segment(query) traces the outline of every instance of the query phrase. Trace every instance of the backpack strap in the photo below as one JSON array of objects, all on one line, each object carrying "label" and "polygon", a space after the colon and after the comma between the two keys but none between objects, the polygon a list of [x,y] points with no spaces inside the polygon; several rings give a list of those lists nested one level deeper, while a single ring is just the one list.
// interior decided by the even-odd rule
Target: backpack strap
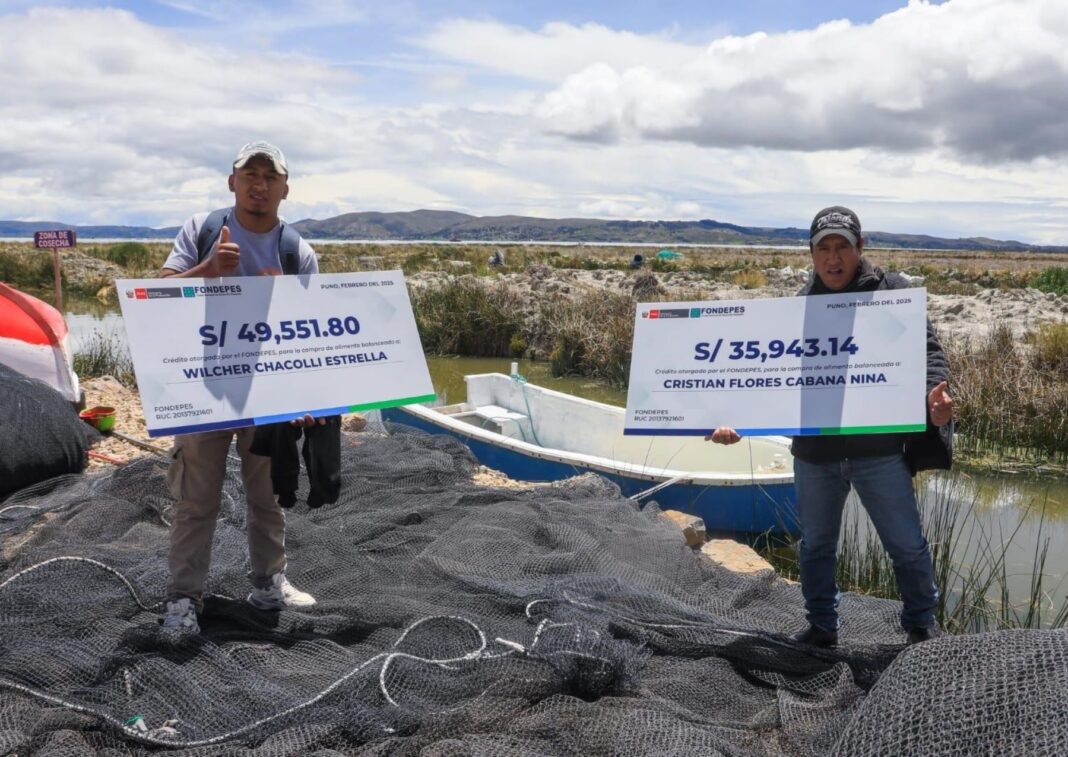
[{"label": "backpack strap", "polygon": [[283,273],[287,275],[298,275],[300,261],[299,252],[301,237],[295,228],[282,223],[280,231],[279,244],[279,255]]},{"label": "backpack strap", "polygon": [[212,250],[221,232],[222,227],[227,224],[231,210],[231,208],[223,208],[210,212],[198,234],[197,241],[198,263],[204,261]]},{"label": "backpack strap", "polygon": [[[203,261],[211,252],[220,235],[222,227],[228,223],[231,208],[223,208],[210,212],[198,234],[197,241],[198,263]],[[300,258],[299,254],[301,237],[298,231],[284,223],[280,223],[279,242],[279,256],[283,273],[287,275],[295,275],[299,274]]]}]

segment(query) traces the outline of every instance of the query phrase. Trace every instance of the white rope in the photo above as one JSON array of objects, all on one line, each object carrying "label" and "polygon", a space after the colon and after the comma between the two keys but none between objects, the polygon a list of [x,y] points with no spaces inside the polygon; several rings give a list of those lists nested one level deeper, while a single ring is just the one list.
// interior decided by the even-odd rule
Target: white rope
[{"label": "white rope", "polygon": [[[546,618],[539,623],[529,649],[518,642],[498,638],[494,640],[509,650],[499,654],[486,653],[488,643],[484,632],[474,622],[461,616],[440,615],[421,618],[407,627],[393,644],[394,650],[419,626],[435,620],[444,620],[464,624],[478,634],[477,648],[454,658],[426,658],[400,651],[382,652],[364,661],[323,689],[316,695],[276,713],[259,719],[234,730],[208,738],[182,741],[168,722],[156,729],[145,730],[143,722],[140,728],[129,722],[121,721],[106,712],[73,702],[26,685],[0,678],[0,687],[10,689],[40,700],[99,718],[116,728],[132,740],[155,746],[193,748],[218,744],[238,737],[318,703],[376,661],[383,660],[378,678],[380,692],[391,707],[400,707],[390,691],[386,681],[389,667],[395,659],[412,660],[451,670],[456,664],[501,658],[520,653],[535,659],[560,655],[590,659],[611,667],[611,660],[572,650],[560,650],[544,653],[536,651],[544,632],[554,627],[574,627],[577,632],[574,640],[579,641],[584,629],[576,623],[554,623]],[[90,565],[117,577],[127,589],[138,606],[149,612],[163,604],[145,605],[130,581],[118,571],[96,560],[73,556],[61,556],[33,565],[11,576],[0,584],[0,591],[19,579],[58,561]],[[704,628],[731,635],[756,637],[769,641],[775,641],[773,637],[727,629],[709,629],[707,624],[692,622],[681,624],[653,623],[624,616],[615,616],[636,625],[658,628]],[[533,620],[531,609],[538,604],[562,601],[584,609],[603,612],[602,608],[573,599],[565,593],[563,599],[540,599],[529,602],[523,610],[527,618]],[[123,670],[127,694],[132,695],[131,677],[128,670]],[[476,699],[488,692],[487,688]]]},{"label": "white rope", "polygon": [[49,565],[61,562],[70,562],[87,564],[91,566],[105,571],[117,577],[125,586],[137,605],[147,611],[152,611],[164,604],[160,602],[150,606],[143,603],[135,588],[125,576],[116,570],[105,564],[89,558],[70,556],[62,556],[43,561],[31,566],[11,576],[0,584],[0,591],[17,580]]},{"label": "white rope", "polygon": [[[164,727],[148,730],[120,720],[105,712],[58,697],[41,690],[0,677],[0,688],[8,688],[40,700],[99,718],[115,727],[132,740],[157,746],[191,748],[214,745],[232,739],[316,704],[377,660],[384,659],[379,678],[380,692],[393,707],[400,707],[389,691],[386,681],[386,670],[393,659],[401,658],[414,660],[446,668],[453,664],[484,659],[495,659],[514,654],[512,650],[501,654],[484,654],[487,644],[486,636],[478,626],[468,619],[458,616],[429,616],[420,619],[406,628],[394,644],[394,649],[415,629],[424,623],[435,620],[449,620],[465,624],[475,631],[479,638],[478,648],[459,657],[443,659],[429,659],[402,652],[385,652],[372,656],[326,687],[317,695],[284,710],[223,734],[199,740],[182,740],[171,734],[172,728]],[[146,606],[128,579],[116,570],[96,560],[72,556],[62,556],[38,563],[13,575],[0,584],[0,591],[17,580],[58,561],[86,564],[105,571],[121,580],[139,607],[150,611],[164,603]],[[129,670],[124,670],[124,678],[129,692]],[[516,646],[513,641],[505,646]]]},{"label": "white rope", "polygon": [[11,505],[0,509],[0,515],[1,515],[9,510],[18,509],[40,510],[44,509],[37,506],[23,505]]},{"label": "white rope", "polygon": [[687,482],[692,481],[692,475],[681,475],[666,480],[650,488],[630,496],[627,499],[631,501],[640,501],[666,488],[678,483],[686,481]]},{"label": "white rope", "polygon": [[[700,621],[688,621],[670,624],[653,622],[630,617],[609,611],[605,608],[577,601],[569,597],[565,591],[563,599],[541,599],[530,602],[527,606],[525,612],[528,618],[531,618],[530,609],[533,605],[540,603],[565,602],[578,607],[596,612],[610,614],[615,618],[620,619],[638,626],[663,629],[698,629],[725,635],[730,635],[740,637],[755,638],[791,649],[797,647],[795,643],[778,638],[774,635],[713,626],[710,622]],[[543,620],[543,624],[549,621]]]}]

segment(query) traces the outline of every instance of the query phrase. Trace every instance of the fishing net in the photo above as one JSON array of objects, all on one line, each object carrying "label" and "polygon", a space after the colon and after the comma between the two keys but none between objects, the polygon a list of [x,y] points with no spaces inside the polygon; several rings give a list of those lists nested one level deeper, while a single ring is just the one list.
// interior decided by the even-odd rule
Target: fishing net
[{"label": "fishing net", "polygon": [[166,459],[148,457],[107,473],[63,478],[0,502],[0,755],[141,755],[168,749],[182,755],[768,755],[1059,754],[1068,736],[1068,644],[1062,632],[1024,632],[935,640],[903,651],[896,602],[845,595],[840,647],[825,651],[795,647],[785,635],[804,626],[799,588],[767,574],[744,576],[719,568],[685,546],[676,527],[659,517],[654,505],[641,509],[596,475],[525,489],[483,487],[471,480],[476,464],[464,446],[445,437],[397,433],[344,435],[342,500],[313,511],[301,504],[287,513],[288,576],[319,601],[309,612],[261,612],[242,601],[249,590],[243,500],[236,455],[231,454],[200,637],[166,645],[157,630],[166,577],[167,523],[173,503],[165,487]]},{"label": "fishing net", "polygon": [[100,436],[81,419],[70,403],[56,390],[42,381],[26,376],[0,363],[0,499],[31,484],[71,473],[79,473],[86,467],[88,446]]}]

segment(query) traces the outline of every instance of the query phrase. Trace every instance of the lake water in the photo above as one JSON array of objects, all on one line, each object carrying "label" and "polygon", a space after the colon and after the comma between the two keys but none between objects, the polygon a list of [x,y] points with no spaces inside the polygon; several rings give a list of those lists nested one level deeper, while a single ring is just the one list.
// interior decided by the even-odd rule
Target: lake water
[{"label": "lake water", "polygon": [[[947,496],[965,513],[973,513],[975,517],[965,518],[967,526],[956,554],[960,560],[971,559],[975,552],[999,551],[1003,543],[1008,545],[1006,571],[1010,578],[1011,600],[1028,595],[1036,546],[1043,540],[1049,538],[1050,548],[1047,558],[1045,588],[1053,605],[1059,606],[1066,596],[1068,569],[1068,478],[1036,479],[1026,477],[955,472],[950,474],[926,475],[920,479],[920,496],[932,500]],[[428,364],[436,392],[443,403],[455,403],[465,400],[464,375],[489,372],[509,373],[511,361],[503,358],[429,357]],[[126,340],[121,317],[112,307],[91,300],[68,302],[67,317],[74,351],[98,334]],[[627,399],[624,391],[590,379],[552,377],[547,363],[520,360],[519,372],[533,383],[594,400],[624,406]],[[861,510],[852,496],[848,505],[847,519]],[[860,515],[864,528],[868,527],[866,516]]]}]

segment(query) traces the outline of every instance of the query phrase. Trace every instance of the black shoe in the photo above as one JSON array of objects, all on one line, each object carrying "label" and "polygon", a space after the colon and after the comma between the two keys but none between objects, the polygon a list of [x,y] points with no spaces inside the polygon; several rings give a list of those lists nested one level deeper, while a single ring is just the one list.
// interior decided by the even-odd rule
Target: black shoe
[{"label": "black shoe", "polygon": [[907,644],[911,645],[923,642],[937,637],[941,635],[936,626],[908,629],[907,633],[908,639]]},{"label": "black shoe", "polygon": [[278,495],[278,502],[279,506],[285,509],[289,509],[295,506],[296,502],[296,492],[283,492]]},{"label": "black shoe", "polygon": [[795,643],[825,648],[836,646],[838,641],[838,635],[836,631],[829,631],[810,624],[806,630],[793,634],[788,638]]}]

